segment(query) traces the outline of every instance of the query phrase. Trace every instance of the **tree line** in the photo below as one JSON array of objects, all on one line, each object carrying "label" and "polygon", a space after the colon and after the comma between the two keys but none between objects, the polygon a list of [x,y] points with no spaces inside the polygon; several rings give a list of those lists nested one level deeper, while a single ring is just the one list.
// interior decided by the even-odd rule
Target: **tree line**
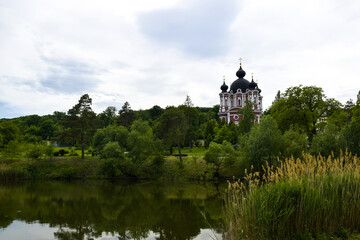
[{"label": "tree line", "polygon": [[290,87],[283,93],[278,92],[272,105],[265,111],[260,124],[254,123],[254,115],[251,102],[247,102],[246,106],[238,112],[243,117],[238,126],[231,122],[227,124],[218,118],[219,104],[209,108],[195,107],[188,95],[182,105],[163,108],[157,105],[145,110],[132,110],[129,103],[125,102],[119,111],[113,106],[107,107],[102,113],[96,114],[92,109],[92,100],[88,94],[84,94],[74,106],[66,112],[55,112],[51,115],[40,116],[34,115],[0,120],[0,153],[3,158],[20,157],[21,148],[25,148],[29,157],[35,158],[45,154],[51,157],[53,149],[51,144],[44,146],[43,141],[56,141],[57,143],[74,146],[81,150],[83,159],[87,150],[90,146],[94,152],[98,153],[103,161],[103,169],[115,176],[120,173],[125,175],[134,176],[141,174],[150,175],[156,173],[162,167],[164,154],[176,154],[182,163],[182,147],[204,147],[209,149],[204,159],[214,168],[215,175],[219,175],[222,169],[231,166],[237,161],[242,161],[241,165],[248,168],[251,166],[259,171],[265,161],[275,163],[277,158],[298,157],[304,152],[326,155],[339,154],[341,150],[359,154],[360,148],[360,101],[348,100],[345,105],[334,99],[326,97],[322,89],[317,86],[300,86]]}]

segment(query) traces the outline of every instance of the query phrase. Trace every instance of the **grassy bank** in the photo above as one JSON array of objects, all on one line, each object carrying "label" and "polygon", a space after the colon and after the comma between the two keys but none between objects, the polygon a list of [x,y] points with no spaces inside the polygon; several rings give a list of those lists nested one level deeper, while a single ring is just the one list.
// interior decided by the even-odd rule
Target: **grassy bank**
[{"label": "grassy bank", "polygon": [[79,157],[63,157],[65,158],[47,159],[40,159],[34,160],[28,159],[0,160],[0,179],[6,179],[10,180],[17,179],[73,179],[96,178],[100,178],[101,176],[97,174],[97,171],[99,163],[99,159],[93,157],[91,158],[80,159]]},{"label": "grassy bank", "polygon": [[[225,215],[228,235],[229,239],[348,239],[351,232],[360,230],[360,163],[357,157],[346,154],[336,159],[331,157],[326,158],[319,156],[304,155],[302,159],[287,159],[277,168],[264,167],[265,173],[261,178],[259,173],[248,173],[244,181],[230,184],[225,199]],[[352,235],[352,239],[356,239],[356,235]]]}]

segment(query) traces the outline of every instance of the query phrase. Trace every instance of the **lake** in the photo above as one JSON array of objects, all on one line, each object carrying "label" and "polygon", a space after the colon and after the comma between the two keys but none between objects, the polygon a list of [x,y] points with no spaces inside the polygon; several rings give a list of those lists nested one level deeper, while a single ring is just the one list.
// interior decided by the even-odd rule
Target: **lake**
[{"label": "lake", "polygon": [[174,239],[178,240],[193,239],[197,240],[214,239],[222,239],[222,201],[221,196],[226,185],[201,184],[181,183],[139,182],[134,183],[118,181],[114,182],[104,181],[33,181],[29,182],[0,183],[0,239],[26,239],[30,240],[51,239],[65,240],[70,239],[134,239],[163,240]]}]

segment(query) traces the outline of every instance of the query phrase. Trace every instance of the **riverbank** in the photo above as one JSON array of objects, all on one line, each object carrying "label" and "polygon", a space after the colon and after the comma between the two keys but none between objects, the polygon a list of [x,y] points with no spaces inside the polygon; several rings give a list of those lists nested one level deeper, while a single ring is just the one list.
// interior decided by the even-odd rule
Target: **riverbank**
[{"label": "riverbank", "polygon": [[[49,180],[56,179],[109,179],[108,175],[104,173],[101,167],[101,160],[97,157],[85,157],[85,159],[81,159],[80,157],[70,157],[58,157],[49,159],[47,158],[34,160],[25,158],[0,160],[0,179],[12,180],[23,179],[45,179]],[[158,179],[164,181],[202,181],[213,180],[213,171],[210,165],[207,164],[202,156],[194,155],[192,156],[184,157],[182,162],[180,162],[179,158],[174,156],[165,157],[163,166],[157,175],[150,177],[150,179]],[[224,174],[224,178],[231,178],[238,171],[236,167],[225,169]],[[129,178],[129,177],[122,175],[113,178],[115,179],[122,178]]]}]

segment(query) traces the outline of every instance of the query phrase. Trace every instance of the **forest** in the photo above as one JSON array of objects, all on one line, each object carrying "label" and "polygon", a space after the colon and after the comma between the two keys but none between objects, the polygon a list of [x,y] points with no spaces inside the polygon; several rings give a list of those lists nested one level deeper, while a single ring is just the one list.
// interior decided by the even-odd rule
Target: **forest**
[{"label": "forest", "polygon": [[[66,112],[56,111],[52,114],[43,116],[33,115],[0,120],[0,157],[3,163],[0,172],[2,177],[32,178],[37,177],[52,178],[50,173],[46,175],[36,174],[36,168],[50,168],[66,161],[75,167],[80,166],[87,171],[93,172],[92,176],[111,177],[158,178],[165,175],[171,175],[171,171],[193,179],[213,179],[221,177],[244,176],[245,168],[260,172],[265,163],[276,166],[279,160],[291,157],[297,158],[307,153],[314,155],[337,156],[343,151],[360,154],[360,101],[348,100],[345,105],[332,98],[327,98],[323,90],[315,86],[301,86],[289,87],[284,93],[278,92],[271,106],[265,111],[260,124],[253,123],[252,103],[248,102],[239,112],[243,117],[238,126],[231,122],[227,124],[218,118],[219,106],[207,107],[195,107],[188,95],[180,106],[169,106],[164,109],[157,105],[145,110],[132,110],[129,103],[125,102],[119,110],[114,106],[107,107],[103,112],[96,114],[92,109],[92,98],[87,94],[82,95],[76,104]],[[64,175],[69,178],[84,177],[84,173],[75,174],[69,171]]]}]

